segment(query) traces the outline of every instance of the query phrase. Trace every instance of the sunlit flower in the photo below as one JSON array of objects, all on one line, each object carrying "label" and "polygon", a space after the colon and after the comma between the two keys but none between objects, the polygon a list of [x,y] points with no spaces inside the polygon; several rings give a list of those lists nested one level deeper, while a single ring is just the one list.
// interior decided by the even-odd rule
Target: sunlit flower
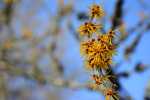
[{"label": "sunlit flower", "polygon": [[80,29],[78,30],[81,36],[84,35],[88,36],[89,37],[94,33],[98,31],[100,29],[101,29],[102,26],[99,24],[95,24],[91,22],[86,22],[78,28]]},{"label": "sunlit flower", "polygon": [[113,31],[109,31],[108,33],[104,34],[98,36],[98,41],[100,41],[106,43],[110,45],[112,45],[113,39],[115,36],[115,32]]},{"label": "sunlit flower", "polygon": [[105,96],[105,100],[119,100],[119,98],[118,94],[114,89],[110,88],[106,89],[104,92]]},{"label": "sunlit flower", "polygon": [[104,11],[101,6],[94,4],[90,7],[90,16],[92,19],[95,18],[102,18],[104,15]]},{"label": "sunlit flower", "polygon": [[86,59],[86,61],[87,67],[94,69],[92,68],[101,68],[106,69],[108,68],[111,63],[112,65],[112,57],[114,53],[114,50],[112,46],[100,41],[98,41],[94,39],[87,41],[81,43],[81,48],[80,46],[81,52],[81,53]]},{"label": "sunlit flower", "polygon": [[[103,27],[99,24],[95,24],[92,22],[94,18],[101,18],[104,16],[104,12],[101,6],[94,4],[90,7],[90,17],[89,22],[87,22],[79,27],[79,32],[81,36],[87,36],[90,38],[84,38],[84,41],[81,42],[80,47],[81,55],[84,57],[85,61],[85,66],[93,72],[92,78],[94,81],[94,83],[89,86],[92,90],[93,89],[103,92],[103,93],[106,97],[106,100],[119,100],[117,92],[114,89],[115,86],[116,88],[116,84],[112,82],[113,75],[107,75],[107,71],[111,70],[110,69],[110,65],[112,64],[112,58],[115,53],[116,46],[114,42],[115,32],[111,30],[108,32],[104,34],[99,34],[100,33],[97,31]],[[97,34],[94,33],[99,33]]]},{"label": "sunlit flower", "polygon": [[94,74],[93,76],[92,74],[92,77],[95,82],[95,84],[100,85],[104,82],[102,81],[110,81],[109,78],[113,76],[107,75],[103,76],[105,75],[98,75]]}]

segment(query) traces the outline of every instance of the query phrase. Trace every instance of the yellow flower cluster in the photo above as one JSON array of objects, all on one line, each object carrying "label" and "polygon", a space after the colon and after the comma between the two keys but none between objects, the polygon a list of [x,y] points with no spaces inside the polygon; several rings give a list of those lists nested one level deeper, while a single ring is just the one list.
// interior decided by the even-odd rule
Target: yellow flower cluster
[{"label": "yellow flower cluster", "polygon": [[106,96],[105,100],[119,100],[118,95],[118,94],[113,88],[109,88],[104,91],[104,95]]},{"label": "yellow flower cluster", "polygon": [[96,85],[100,85],[104,82],[102,81],[109,81],[109,78],[113,76],[106,76],[98,75],[94,74],[92,77],[94,81],[95,79],[95,83]]},{"label": "yellow flower cluster", "polygon": [[[99,24],[96,24],[92,22],[91,21],[91,20],[89,22],[85,22],[84,24],[80,26],[78,32],[79,30],[80,35],[84,36],[82,35],[90,37],[93,33],[97,32],[98,30],[102,28],[103,27]],[[90,9],[90,17],[91,19],[95,18],[102,18],[104,16],[104,12],[101,6],[95,4],[91,6]]]},{"label": "yellow flower cluster", "polygon": [[80,47],[81,51],[81,53],[85,58],[86,59],[88,68],[93,69],[93,68],[95,69],[99,68],[108,69],[109,65],[112,64],[112,57],[115,52],[115,47],[112,43],[112,38],[111,40],[110,34],[112,32],[108,32],[110,33],[105,34],[99,36],[98,39],[94,39],[86,41],[84,41],[82,42]]},{"label": "yellow flower cluster", "polygon": [[79,27],[79,32],[82,36],[86,36],[90,37],[92,34],[96,32],[100,29],[101,29],[102,26],[99,24],[95,24],[91,22],[87,22],[85,23]]},{"label": "yellow flower cluster", "polygon": [[104,15],[104,11],[101,6],[94,4],[90,7],[90,16],[92,19],[95,18],[102,18]]},{"label": "yellow flower cluster", "polygon": [[[90,7],[90,17],[89,22],[85,22],[84,24],[79,27],[79,32],[81,36],[84,36],[88,37],[87,39],[81,42],[80,47],[81,54],[85,59],[86,67],[94,72],[96,71],[99,73],[94,73],[92,76],[93,81],[94,79],[94,84],[92,85],[94,89],[98,87],[98,88],[103,87],[102,92],[105,95],[106,99],[107,100],[111,100],[111,98],[115,98],[113,99],[118,100],[118,95],[115,89],[114,88],[114,84],[110,80],[110,79],[112,76],[113,75],[108,75],[106,74],[106,70],[109,70],[112,63],[112,58],[115,53],[115,49],[116,47],[114,43],[113,42],[115,36],[115,32],[113,31],[112,30],[107,33],[103,34],[100,32],[99,32],[102,27],[102,25],[100,24],[95,24],[93,21],[94,18],[101,18],[104,16],[104,12],[101,6],[95,4]],[[98,33],[95,35],[93,34]]]}]

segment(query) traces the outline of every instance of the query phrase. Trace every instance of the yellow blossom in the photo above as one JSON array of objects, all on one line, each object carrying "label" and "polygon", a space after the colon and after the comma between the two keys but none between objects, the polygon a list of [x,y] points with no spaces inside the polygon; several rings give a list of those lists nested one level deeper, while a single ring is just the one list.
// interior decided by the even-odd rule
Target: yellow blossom
[{"label": "yellow blossom", "polygon": [[94,39],[91,40],[82,42],[81,45],[80,50],[81,48],[81,54],[85,57],[87,62],[86,61],[87,67],[94,69],[92,68],[101,68],[106,69],[108,68],[111,63],[112,65],[112,57],[114,53],[114,48],[112,46],[100,41],[98,41]]},{"label": "yellow blossom", "polygon": [[84,35],[89,37],[94,33],[98,31],[100,29],[101,29],[102,26],[99,24],[95,24],[91,22],[85,22],[84,24],[80,26],[78,32],[79,30],[80,35],[83,36]]},{"label": "yellow blossom", "polygon": [[90,7],[90,16],[92,19],[95,18],[102,18],[104,15],[104,11],[101,6],[94,4]]},{"label": "yellow blossom", "polygon": [[118,94],[114,89],[110,88],[109,88],[105,90],[104,93],[106,97],[105,100],[119,100],[119,98]]},{"label": "yellow blossom", "polygon": [[[112,58],[115,53],[115,50],[116,46],[114,43],[115,32],[111,30],[108,32],[104,34],[97,34],[97,35],[94,33],[100,33],[97,31],[103,27],[99,24],[94,24],[93,21],[94,18],[101,18],[104,16],[104,12],[101,6],[94,4],[90,7],[90,17],[89,22],[87,22],[79,27],[79,32],[81,36],[87,36],[92,38],[90,39],[89,37],[88,39],[81,42],[80,47],[81,55],[84,57],[85,61],[86,67],[94,72],[96,71],[99,73],[94,73],[92,76],[93,81],[94,79],[94,84],[92,84],[88,87],[90,87],[93,89],[97,89],[101,91],[102,91],[106,98],[106,100],[119,100],[117,92],[115,91],[113,87],[115,85],[109,80],[114,76],[112,75],[107,75],[106,70],[110,70],[110,66],[112,63]],[[108,82],[108,86],[107,84]]]},{"label": "yellow blossom", "polygon": [[115,36],[115,32],[113,31],[109,31],[108,33],[104,34],[98,36],[98,41],[99,41],[110,44],[111,45],[112,45],[113,39]]},{"label": "yellow blossom", "polygon": [[100,85],[104,82],[102,81],[110,81],[109,78],[114,76],[107,75],[103,76],[104,75],[98,75],[94,74],[93,76],[92,74],[92,77],[95,82],[95,84]]}]

